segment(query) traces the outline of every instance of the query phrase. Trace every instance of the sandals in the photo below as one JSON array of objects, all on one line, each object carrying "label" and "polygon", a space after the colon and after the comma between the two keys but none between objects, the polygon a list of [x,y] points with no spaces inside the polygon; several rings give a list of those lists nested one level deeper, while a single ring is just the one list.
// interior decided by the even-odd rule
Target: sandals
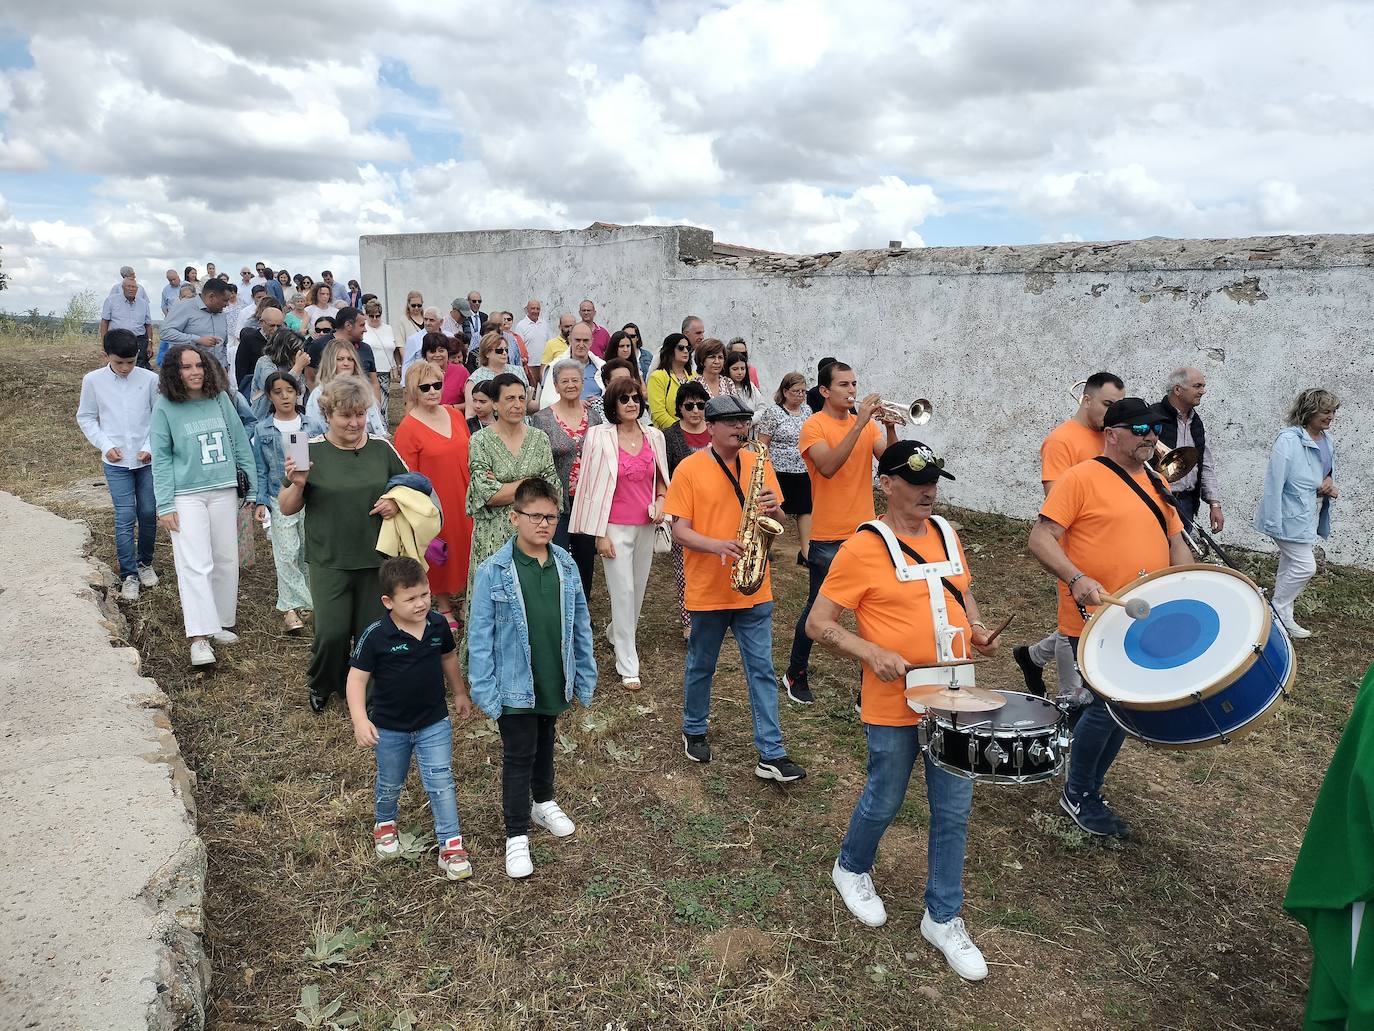
[{"label": "sandals", "polygon": [[295,610],[289,610],[284,615],[285,632],[289,634],[295,634],[300,632],[304,627],[304,623],[298,614]]}]

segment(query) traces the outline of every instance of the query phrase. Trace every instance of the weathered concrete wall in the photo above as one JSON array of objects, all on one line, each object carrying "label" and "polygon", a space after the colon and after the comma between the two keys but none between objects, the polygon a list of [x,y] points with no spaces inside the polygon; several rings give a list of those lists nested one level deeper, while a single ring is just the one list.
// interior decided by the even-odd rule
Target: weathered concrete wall
[{"label": "weathered concrete wall", "polygon": [[7,819],[0,846],[0,1028],[192,1030],[202,1028],[209,969],[200,942],[206,852],[196,833],[191,784],[166,715],[167,698],[153,681],[138,676],[138,652],[122,644],[123,620],[105,594],[116,586],[112,573],[85,558],[88,529],[0,492],[0,523],[12,545],[0,550],[0,800]]},{"label": "weathered concrete wall", "polygon": [[1270,447],[1297,390],[1321,384],[1344,400],[1335,426],[1341,494],[1328,553],[1337,561],[1374,566],[1369,383],[1374,364],[1368,329],[1374,322],[1374,235],[1193,241],[1156,240],[1116,243],[832,253],[808,256],[712,256],[709,233],[675,227],[627,227],[565,232],[519,230],[361,238],[362,280],[383,285],[388,314],[398,313],[409,288],[442,306],[471,288],[482,289],[486,307],[519,310],[531,295],[543,299],[547,318],[591,296],[606,327],[636,321],[649,342],[677,329],[684,313],[700,314],[713,337],[744,336],[769,385],[793,368],[813,376],[818,357],[838,354],[858,369],[861,383],[897,400],[930,397],[937,413],[920,437],[947,451],[959,481],[942,489],[947,501],[978,509],[1029,517],[1040,501],[1037,445],[1047,431],[1073,411],[1068,385],[1102,368],[1119,373],[1132,393],[1158,399],[1168,372],[1184,363],[1201,367],[1211,383],[1203,411],[1218,460],[1230,542],[1259,547],[1267,542],[1250,530]]}]

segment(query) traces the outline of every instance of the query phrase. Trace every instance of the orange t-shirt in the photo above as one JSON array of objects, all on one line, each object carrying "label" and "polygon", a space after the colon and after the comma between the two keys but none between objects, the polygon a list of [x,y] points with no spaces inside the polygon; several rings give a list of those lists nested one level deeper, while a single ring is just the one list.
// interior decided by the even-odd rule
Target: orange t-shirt
[{"label": "orange t-shirt", "polygon": [[1057,426],[1047,437],[1041,446],[1042,482],[1052,482],[1058,480],[1067,470],[1083,461],[1088,461],[1103,454],[1104,434],[1100,431],[1094,431],[1071,419]]},{"label": "orange t-shirt", "polygon": [[[732,485],[708,447],[685,458],[678,466],[671,479],[664,509],[669,515],[689,519],[694,530],[706,536],[721,539],[736,539],[742,509]],[[765,571],[762,587],[752,595],[740,594],[729,585],[733,566],[716,555],[684,548],[685,604],[689,611],[741,609],[772,601],[771,568]],[[740,451],[738,475],[741,490],[747,495],[757,456],[753,451]],[[764,483],[779,499],[783,495],[771,463],[765,468]]]},{"label": "orange t-shirt", "polygon": [[[1079,570],[1101,583],[1108,591],[1116,592],[1143,573],[1155,572],[1170,565],[1169,542],[1149,508],[1112,470],[1094,460],[1075,465],[1056,480],[1039,513],[1066,529],[1060,545]],[[1061,581],[1057,623],[1061,633],[1072,638],[1080,635],[1085,623],[1065,586]],[[1183,530],[1176,511],[1161,496],[1143,470],[1132,478],[1153,498],[1164,515],[1169,537]]]},{"label": "orange t-shirt", "polygon": [[813,505],[811,539],[821,541],[844,540],[852,536],[860,524],[875,517],[873,494],[873,449],[882,432],[878,423],[872,420],[862,430],[849,457],[831,478],[825,478],[817,470],[808,450],[816,443],[837,447],[853,426],[856,416],[849,414],[842,420],[821,411],[806,420],[800,432],[798,446],[810,475]]},{"label": "orange t-shirt", "polygon": [[[935,665],[937,653],[927,581],[898,582],[885,544],[879,535],[858,531],[839,548],[820,591],[823,596],[855,614],[860,638],[895,652],[915,666]],[[904,679],[881,681],[866,663],[863,667],[861,718],[864,723],[885,726],[909,726],[918,723],[921,717],[906,703]],[[929,563],[948,559],[938,528],[928,522],[924,536],[896,535]],[[968,616],[946,589],[945,598],[950,626],[963,627],[965,646],[972,640]],[[967,592],[972,578],[957,534],[952,534],[966,572],[949,580],[962,592]]]}]

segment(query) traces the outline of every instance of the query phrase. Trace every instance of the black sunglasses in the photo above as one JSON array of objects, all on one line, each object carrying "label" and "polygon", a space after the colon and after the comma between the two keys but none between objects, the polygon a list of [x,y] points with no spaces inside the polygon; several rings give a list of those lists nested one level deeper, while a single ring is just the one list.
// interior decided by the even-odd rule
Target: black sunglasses
[{"label": "black sunglasses", "polygon": [[508,354],[508,348],[494,348],[493,353],[505,355]]},{"label": "black sunglasses", "polygon": [[706,403],[698,401],[691,401],[685,402],[681,406],[683,410],[704,410],[706,406]]},{"label": "black sunglasses", "polygon": [[423,392],[441,391],[443,388],[443,384],[436,382],[426,382],[417,386],[418,391]]},{"label": "black sunglasses", "polygon": [[618,399],[618,403],[623,404],[633,403],[642,406],[644,400],[638,395],[632,394],[630,395],[623,395]]},{"label": "black sunglasses", "polygon": [[680,351],[690,351],[690,345],[686,344],[675,344],[675,350]]},{"label": "black sunglasses", "polygon": [[1120,428],[1126,428],[1134,435],[1138,437],[1143,437],[1152,432],[1157,436],[1161,434],[1164,427],[1162,423],[1156,423],[1152,424],[1135,424]]}]

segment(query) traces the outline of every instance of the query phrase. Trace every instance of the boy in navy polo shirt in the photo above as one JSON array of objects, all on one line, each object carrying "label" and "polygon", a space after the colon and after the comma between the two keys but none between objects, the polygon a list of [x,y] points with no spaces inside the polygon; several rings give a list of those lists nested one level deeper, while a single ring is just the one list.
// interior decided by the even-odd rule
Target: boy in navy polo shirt
[{"label": "boy in navy polo shirt", "polygon": [[[452,771],[452,732],[445,695],[445,678],[452,687],[456,714],[464,720],[472,713],[468,689],[460,671],[454,638],[445,619],[430,608],[431,596],[424,567],[412,557],[396,557],[384,562],[378,573],[387,615],[367,627],[356,643],[346,687],[347,702],[358,745],[376,750],[374,849],[381,859],[394,858],[400,850],[397,828],[398,799],[408,775],[412,752],[430,802],[440,849],[438,865],[450,880],[470,878],[472,869],[461,836]],[[365,699],[369,677],[374,682],[371,699]]]}]

